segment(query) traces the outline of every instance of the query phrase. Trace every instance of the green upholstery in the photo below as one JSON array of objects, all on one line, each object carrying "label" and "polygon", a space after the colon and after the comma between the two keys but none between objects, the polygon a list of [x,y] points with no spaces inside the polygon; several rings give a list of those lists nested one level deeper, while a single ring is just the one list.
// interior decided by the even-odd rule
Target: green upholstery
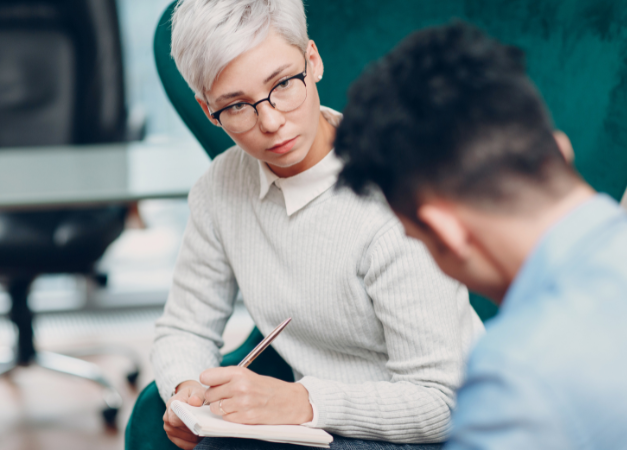
[{"label": "green upholstery", "polygon": [[171,102],[183,121],[194,135],[212,159],[234,144],[222,129],[211,124],[196,101],[194,94],[178,71],[174,62],[170,55],[171,35],[171,24],[170,19],[176,2],[172,2],[165,10],[157,26],[154,39],[154,51],[156,67],[166,93]]},{"label": "green upholstery", "polygon": [[470,302],[472,306],[475,310],[480,318],[484,323],[495,316],[498,311],[498,307],[491,301],[477,294],[470,292]]},{"label": "green upholstery", "polygon": [[175,450],[179,448],[171,442],[164,431],[162,418],[165,411],[165,404],[159,395],[155,382],[153,381],[140,393],[137,399],[125,431],[125,450]]},{"label": "green upholstery", "polygon": [[[575,165],[587,181],[596,189],[620,200],[627,186],[627,49],[627,1],[605,0],[431,0],[318,0],[306,3],[310,38],[315,40],[325,63],[325,77],[318,86],[322,103],[340,111],[345,106],[347,88],[369,62],[383,55],[411,31],[422,27],[445,23],[455,17],[473,22],[504,42],[519,46],[526,51],[530,75],[545,98],[557,126],[571,138],[575,151]],[[158,70],[170,100],[187,125],[212,158],[233,144],[227,135],[210,124],[195,101],[193,93],[178,72],[169,53],[173,3],[164,11],[155,36],[155,57]],[[470,301],[483,320],[488,320],[498,309],[490,302],[473,294]]]},{"label": "green upholstery", "polygon": [[[162,417],[165,410],[165,405],[158,392],[156,385],[153,381],[139,395],[126,428],[125,439],[125,450],[174,450],[178,448],[168,439],[163,428],[163,422]],[[248,367],[257,373],[287,381],[294,381],[292,370],[270,345],[252,364]],[[255,327],[247,340],[237,349],[223,357],[222,366],[232,366],[238,364],[264,337]]]},{"label": "green upholstery", "polygon": [[[316,43],[325,63],[324,79],[318,86],[322,103],[340,111],[345,106],[347,88],[369,62],[385,53],[410,32],[418,28],[448,22],[453,17],[471,21],[502,41],[519,46],[527,52],[529,73],[546,100],[557,126],[571,138],[575,151],[577,168],[595,188],[619,199],[627,186],[627,36],[627,2],[611,0],[413,0],[315,0],[307,3],[309,34]],[[158,26],[155,38],[155,59],[166,91],[175,108],[210,156],[214,157],[231,145],[230,139],[218,128],[211,125],[195,101],[193,94],[178,72],[169,54],[171,5],[165,12]]]},{"label": "green upholstery", "polygon": [[[565,132],[573,141],[576,167],[594,188],[619,200],[627,186],[627,26],[627,2],[611,0],[389,0],[316,0],[306,2],[310,38],[315,40],[325,64],[324,80],[318,84],[322,104],[341,111],[345,105],[347,88],[369,62],[383,55],[411,31],[422,27],[445,23],[454,18],[465,19],[479,26],[501,41],[519,46],[526,51],[530,75],[545,98],[557,127]],[[170,55],[170,43],[172,4],[165,11],[156,30],[154,48],[157,68],[167,94],[181,117],[212,159],[232,144],[230,138],[218,128],[211,125],[196,102],[193,94],[178,72]],[[127,429],[126,449],[174,449],[163,432],[161,419],[164,407],[152,383],[140,396]],[[493,304],[478,296],[471,294],[471,302],[484,321],[493,316],[497,309]],[[259,358],[255,370],[278,370],[282,375],[292,373],[275,352],[269,367]],[[244,347],[225,358],[225,364],[235,364],[248,350]],[[254,333],[249,340],[256,342],[261,336]]]}]

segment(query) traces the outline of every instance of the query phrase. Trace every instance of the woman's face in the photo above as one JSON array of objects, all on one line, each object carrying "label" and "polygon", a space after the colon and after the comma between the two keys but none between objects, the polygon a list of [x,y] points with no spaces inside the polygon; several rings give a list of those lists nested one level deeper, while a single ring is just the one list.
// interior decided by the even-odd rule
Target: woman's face
[{"label": "woman's face", "polygon": [[244,102],[253,104],[267,97],[272,88],[286,79],[303,72],[307,59],[307,74],[305,80],[307,96],[303,104],[289,112],[282,112],[275,109],[266,101],[257,105],[258,115],[257,123],[250,130],[237,134],[224,130],[242,149],[255,158],[267,163],[270,167],[287,168],[302,162],[307,155],[317,134],[320,115],[320,103],[315,81],[322,75],[323,66],[315,44],[310,40],[305,56],[297,46],[289,45],[275,30],[270,30],[268,37],[258,46],[237,57],[227,65],[206,94],[207,104],[204,99],[196,98],[211,121],[216,125],[221,126],[210,114],[235,103]]}]

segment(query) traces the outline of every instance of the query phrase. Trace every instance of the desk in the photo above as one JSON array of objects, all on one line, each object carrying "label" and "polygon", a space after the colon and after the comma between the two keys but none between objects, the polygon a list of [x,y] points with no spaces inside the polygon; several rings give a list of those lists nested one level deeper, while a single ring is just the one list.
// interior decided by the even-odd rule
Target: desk
[{"label": "desk", "polygon": [[85,146],[69,146],[26,148],[0,148],[0,210],[17,210],[84,206],[131,202],[144,199],[163,198],[185,198],[195,182],[208,168],[210,160],[200,145],[194,140],[180,141],[146,142]]}]

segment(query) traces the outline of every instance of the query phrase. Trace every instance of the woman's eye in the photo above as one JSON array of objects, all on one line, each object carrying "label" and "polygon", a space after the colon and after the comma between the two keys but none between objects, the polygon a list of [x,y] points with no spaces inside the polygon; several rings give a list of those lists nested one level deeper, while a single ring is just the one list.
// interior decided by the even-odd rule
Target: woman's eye
[{"label": "woman's eye", "polygon": [[236,114],[240,112],[245,109],[246,105],[247,104],[241,103],[230,106],[230,107],[224,111],[230,114]]},{"label": "woman's eye", "polygon": [[290,79],[288,79],[281,82],[276,85],[276,88],[282,89],[287,88],[290,84],[292,80]]}]

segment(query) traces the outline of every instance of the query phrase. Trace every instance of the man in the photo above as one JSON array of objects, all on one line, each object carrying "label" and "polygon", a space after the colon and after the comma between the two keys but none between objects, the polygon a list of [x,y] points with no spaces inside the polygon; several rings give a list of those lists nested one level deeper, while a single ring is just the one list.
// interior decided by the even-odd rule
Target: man
[{"label": "man", "polygon": [[614,200],[596,192],[570,166],[571,145],[564,134],[553,131],[548,112],[525,72],[522,51],[498,43],[468,25],[458,23],[414,33],[354,83],[337,137],[335,151],[347,162],[338,180],[362,195],[373,185],[381,189],[409,235],[424,242],[442,270],[502,306],[499,314],[472,352],[453,418],[453,431],[446,449],[627,449],[627,217]]}]

